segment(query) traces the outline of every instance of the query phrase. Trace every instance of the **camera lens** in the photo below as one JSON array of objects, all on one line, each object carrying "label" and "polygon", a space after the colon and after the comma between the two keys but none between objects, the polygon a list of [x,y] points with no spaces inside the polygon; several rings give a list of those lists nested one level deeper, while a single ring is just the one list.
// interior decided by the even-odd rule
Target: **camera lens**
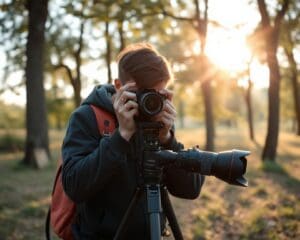
[{"label": "camera lens", "polygon": [[162,109],[163,105],[163,101],[162,97],[158,94],[156,93],[150,92],[145,94],[144,94],[142,99],[141,100],[141,108],[142,108],[144,113],[145,113],[149,116],[153,116],[159,113]]}]

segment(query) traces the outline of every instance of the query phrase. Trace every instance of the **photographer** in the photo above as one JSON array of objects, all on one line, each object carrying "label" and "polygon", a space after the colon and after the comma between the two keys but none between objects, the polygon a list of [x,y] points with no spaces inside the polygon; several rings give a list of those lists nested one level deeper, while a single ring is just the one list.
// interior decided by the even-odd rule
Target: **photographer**
[{"label": "photographer", "polygon": [[[168,81],[172,79],[172,74],[165,58],[160,55],[150,44],[135,44],[128,47],[121,52],[118,58],[119,78],[115,80],[114,85],[97,86],[93,91],[73,113],[70,118],[62,149],[63,159],[63,165],[62,180],[65,191],[76,204],[76,220],[73,226],[72,231],[75,239],[113,239],[119,224],[141,179],[137,166],[138,158],[135,147],[135,135],[137,131],[136,120],[140,113],[135,92],[144,89],[154,89],[165,97],[162,111],[151,120],[161,122],[163,127],[159,132],[159,139],[162,149],[169,149],[175,151],[183,150],[183,145],[176,141],[174,134],[174,121],[176,117],[176,112],[172,102],[172,93],[166,87]],[[204,180],[204,177],[196,173],[189,173],[183,170],[170,168],[163,170],[163,182],[171,194],[177,197],[188,199],[193,199],[197,198]],[[125,234],[121,239],[150,239],[149,221],[147,214],[147,203],[144,195],[138,202],[131,215]],[[98,131],[96,118],[91,108],[91,104],[103,109],[115,116],[117,128],[110,136],[102,136]],[[165,225],[165,218],[163,213],[161,219],[161,224]]]}]

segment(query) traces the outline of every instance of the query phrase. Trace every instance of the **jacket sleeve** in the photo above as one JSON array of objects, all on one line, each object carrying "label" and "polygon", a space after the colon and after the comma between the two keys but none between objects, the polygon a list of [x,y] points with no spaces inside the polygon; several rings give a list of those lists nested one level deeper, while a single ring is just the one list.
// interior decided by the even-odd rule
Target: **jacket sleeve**
[{"label": "jacket sleeve", "polygon": [[110,137],[100,137],[95,116],[90,106],[86,105],[83,105],[76,110],[71,116],[65,137],[63,142],[62,151],[63,160],[62,179],[64,189],[68,196],[75,202],[82,202],[89,198],[92,194],[101,190],[113,175],[117,174],[119,169],[126,163],[126,153],[129,149],[129,143],[120,136],[118,129],[117,128]]},{"label": "jacket sleeve", "polygon": [[[179,169],[170,167],[165,170],[165,183],[169,192],[176,197],[187,199],[195,199],[199,196],[202,186],[204,182],[205,178],[204,176],[197,173],[192,173],[187,171],[183,169]],[[179,143],[174,136],[174,132],[172,129],[172,137],[168,144],[162,147],[165,149],[171,150],[177,152],[184,149],[183,144]]]}]

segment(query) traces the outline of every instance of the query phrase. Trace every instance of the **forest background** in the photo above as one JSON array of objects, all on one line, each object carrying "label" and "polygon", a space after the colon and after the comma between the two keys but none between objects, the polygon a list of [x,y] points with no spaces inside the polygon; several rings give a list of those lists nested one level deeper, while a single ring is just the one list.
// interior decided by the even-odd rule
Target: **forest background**
[{"label": "forest background", "polygon": [[300,37],[300,2],[295,0],[227,0],[116,1],[86,0],[1,0],[0,5],[0,189],[0,239],[41,239],[58,157],[67,122],[71,113],[97,84],[112,83],[117,76],[115,56],[128,44],[143,41],[152,43],[170,62],[176,78],[168,87],[174,91],[174,102],[177,111],[176,136],[187,148],[196,145],[205,150],[218,152],[235,148],[250,150],[247,175],[249,182],[248,189],[230,186],[212,177],[208,177],[200,197],[192,202],[178,199],[172,199],[185,239],[297,239],[300,235],[300,176],[300,97],[299,93]]}]

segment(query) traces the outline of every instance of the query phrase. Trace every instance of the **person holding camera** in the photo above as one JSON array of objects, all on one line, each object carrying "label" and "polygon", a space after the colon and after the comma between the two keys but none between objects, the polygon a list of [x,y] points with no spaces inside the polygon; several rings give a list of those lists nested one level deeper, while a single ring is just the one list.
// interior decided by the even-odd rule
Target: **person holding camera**
[{"label": "person holding camera", "polygon": [[[114,85],[104,85],[95,87],[91,93],[71,115],[62,148],[63,161],[62,176],[62,181],[65,192],[76,204],[76,219],[72,227],[73,238],[82,240],[89,239],[113,239],[123,216],[126,211],[137,186],[141,183],[142,174],[137,166],[138,156],[136,147],[137,121],[141,114],[137,97],[137,92],[147,89],[153,90],[164,97],[163,105],[159,113],[151,118],[151,121],[162,123],[158,137],[162,149],[168,149],[176,152],[184,148],[182,144],[177,141],[174,134],[174,122],[176,118],[176,111],[172,102],[173,93],[166,88],[168,82],[173,78],[167,60],[154,49],[150,44],[139,43],[128,46],[120,53],[118,59],[118,79],[114,80]],[[205,177],[197,173],[192,173],[179,169],[166,168],[162,170],[162,183],[173,196],[186,199],[194,199],[198,197]],[[147,214],[147,206],[146,197],[142,196],[137,202],[131,213],[126,230],[121,239],[150,239],[149,220]],[[91,105],[101,108],[115,117],[116,128],[110,136],[98,133],[97,121]],[[164,229],[166,221],[163,211],[161,217],[161,229]]]}]

